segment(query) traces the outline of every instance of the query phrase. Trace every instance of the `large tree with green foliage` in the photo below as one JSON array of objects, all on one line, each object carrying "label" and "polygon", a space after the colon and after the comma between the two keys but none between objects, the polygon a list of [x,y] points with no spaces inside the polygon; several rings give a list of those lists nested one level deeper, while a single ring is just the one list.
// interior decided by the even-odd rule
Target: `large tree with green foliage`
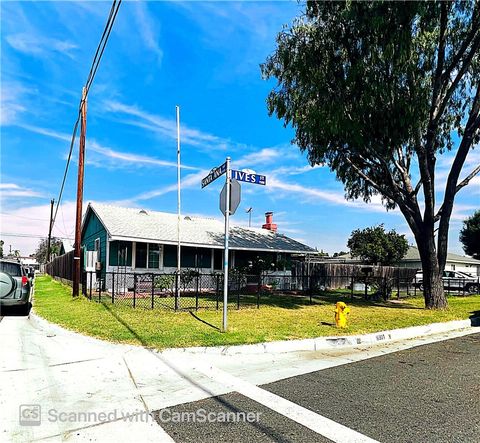
[{"label": "large tree with green foliage", "polygon": [[404,257],[408,250],[408,242],[404,235],[399,234],[394,230],[386,232],[382,223],[380,226],[368,227],[362,230],[358,229],[353,231],[348,241],[347,246],[349,247],[352,257],[358,257],[370,264],[387,266],[396,264]]},{"label": "large tree with green foliage", "polygon": [[[36,259],[38,263],[46,263],[48,239],[44,238],[45,239],[41,239],[34,254]],[[60,253],[60,249],[62,244],[62,240],[56,237],[52,237],[50,247],[50,257],[54,254],[57,255]]]},{"label": "large tree with green foliage", "polygon": [[[261,67],[265,79],[276,78],[278,83],[268,96],[268,111],[295,128],[294,143],[307,152],[310,164],[326,164],[344,184],[347,198],[362,198],[367,202],[375,195],[380,195],[387,209],[399,208],[415,236],[423,267],[425,304],[429,308],[442,308],[447,306],[441,276],[446,261],[449,225],[455,196],[480,170],[480,165],[464,173],[462,169],[468,154],[479,138],[480,114],[480,13],[478,1],[433,2],[340,1],[332,2],[307,2],[305,14],[278,34],[276,50]],[[439,187],[435,180],[437,157],[449,152],[452,162],[443,190],[443,201],[437,206]]]},{"label": "large tree with green foliage", "polygon": [[466,254],[472,256],[477,259],[480,259],[480,210],[477,210],[472,216],[463,221],[463,227],[460,232],[460,240],[463,245],[463,248]]}]

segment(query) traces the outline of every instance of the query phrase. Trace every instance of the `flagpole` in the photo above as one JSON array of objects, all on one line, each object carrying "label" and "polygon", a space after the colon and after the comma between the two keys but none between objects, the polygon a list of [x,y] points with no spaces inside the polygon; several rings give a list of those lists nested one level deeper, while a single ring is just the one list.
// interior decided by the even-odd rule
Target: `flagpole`
[{"label": "flagpole", "polygon": [[179,292],[180,282],[181,260],[181,244],[180,235],[181,213],[181,174],[180,151],[180,110],[179,106],[176,106],[176,114],[177,136],[177,212],[178,216],[177,223],[177,269],[176,299],[175,308],[178,309]]}]

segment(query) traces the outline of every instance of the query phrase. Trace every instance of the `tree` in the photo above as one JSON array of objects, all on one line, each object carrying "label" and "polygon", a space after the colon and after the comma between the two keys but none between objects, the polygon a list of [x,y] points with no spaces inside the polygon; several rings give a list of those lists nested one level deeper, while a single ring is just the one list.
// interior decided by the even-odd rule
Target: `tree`
[{"label": "tree", "polygon": [[351,257],[359,257],[364,261],[370,264],[379,265],[392,265],[398,262],[404,257],[408,250],[408,242],[404,235],[397,234],[394,229],[388,232],[385,231],[383,224],[373,227],[368,227],[362,230],[354,230],[349,239],[347,245],[350,249]]},{"label": "tree", "polygon": [[[425,303],[427,308],[443,308],[447,306],[441,276],[446,261],[449,225],[455,196],[480,170],[479,164],[460,178],[468,153],[479,139],[480,113],[480,5],[479,0],[470,2],[403,2],[367,1],[307,2],[305,14],[278,33],[276,50],[261,67],[265,79],[275,78],[279,81],[267,98],[268,111],[295,129],[294,141],[302,151],[307,151],[310,164],[326,164],[343,184],[348,199],[362,198],[368,203],[374,195],[379,195],[387,209],[399,208],[414,235],[422,261]],[[449,151],[452,158],[441,204],[437,210],[435,205],[438,194],[435,181],[436,164],[439,156]]]},{"label": "tree", "polygon": [[333,253],[332,257],[335,258],[346,254],[349,252],[344,251],[341,251]]},{"label": "tree", "polygon": [[[46,263],[47,253],[47,249],[48,239],[45,238],[40,241],[35,252],[35,256],[38,263]],[[61,239],[52,236],[51,241],[50,250],[50,254],[59,254],[62,243]]]},{"label": "tree", "polygon": [[460,241],[463,245],[463,249],[467,255],[471,255],[473,258],[480,259],[480,210],[477,210],[472,216],[463,221],[463,227],[460,232]]}]

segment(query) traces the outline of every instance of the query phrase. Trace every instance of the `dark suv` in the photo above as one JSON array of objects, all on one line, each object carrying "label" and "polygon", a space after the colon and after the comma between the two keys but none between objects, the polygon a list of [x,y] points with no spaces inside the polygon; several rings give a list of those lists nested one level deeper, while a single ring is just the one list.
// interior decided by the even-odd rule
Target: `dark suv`
[{"label": "dark suv", "polygon": [[10,260],[0,259],[0,314],[4,313],[6,307],[15,307],[24,315],[28,315],[30,307],[30,295],[31,283],[22,265],[16,261]]}]

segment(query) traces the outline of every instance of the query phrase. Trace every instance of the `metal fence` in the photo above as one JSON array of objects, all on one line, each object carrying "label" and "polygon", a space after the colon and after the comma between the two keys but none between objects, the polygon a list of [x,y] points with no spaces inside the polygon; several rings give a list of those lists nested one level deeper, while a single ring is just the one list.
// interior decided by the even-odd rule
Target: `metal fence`
[{"label": "metal fence", "polygon": [[[243,275],[234,273],[229,278],[228,308],[239,309],[273,304],[278,305],[293,303],[312,303],[320,297],[332,295],[378,301],[394,298],[421,296],[423,288],[421,281],[416,278],[388,277],[349,276],[269,275]],[[82,280],[83,294],[91,300],[145,309],[163,308],[177,310],[221,309],[223,302],[223,274],[202,274],[192,270],[176,274],[134,273],[126,272],[84,272]],[[480,279],[444,279],[446,294],[457,295],[479,294]]]}]

